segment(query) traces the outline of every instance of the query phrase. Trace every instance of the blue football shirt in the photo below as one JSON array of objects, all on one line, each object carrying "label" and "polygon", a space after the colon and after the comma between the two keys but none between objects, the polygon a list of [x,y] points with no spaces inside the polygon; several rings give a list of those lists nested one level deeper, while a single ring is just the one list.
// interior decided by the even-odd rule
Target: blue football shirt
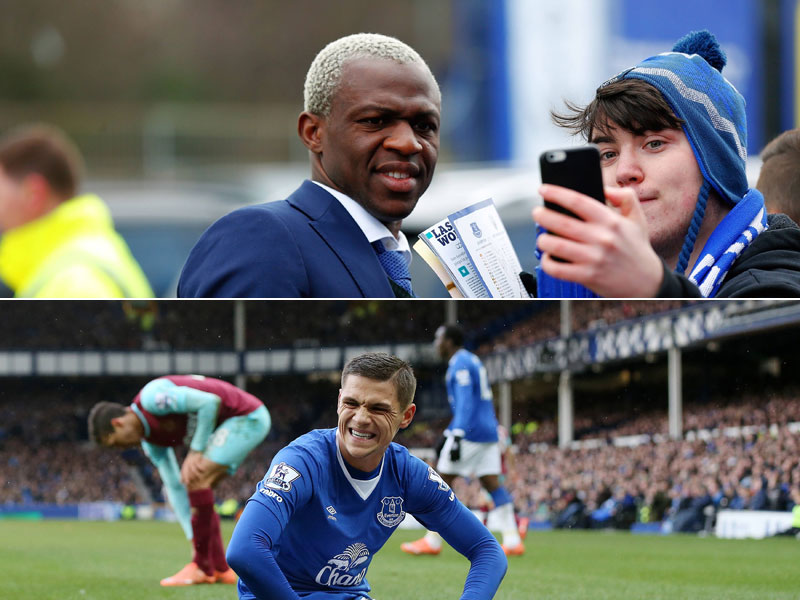
[{"label": "blue football shirt", "polygon": [[[269,591],[270,597],[281,597],[278,582],[269,580],[275,573],[268,568],[273,559],[296,594],[337,598],[367,597],[370,589],[366,576],[371,561],[407,514],[412,514],[427,528],[441,532],[447,541],[473,561],[472,583],[467,577],[467,586],[475,588],[476,599],[492,597],[505,570],[504,558],[497,542],[472,513],[462,505],[435,470],[396,443],[390,445],[379,468],[369,475],[356,471],[345,463],[338,449],[336,429],[314,430],[300,437],[276,454],[267,473],[248,502],[229,547],[229,561],[232,553],[248,564],[240,573],[239,592],[241,598],[260,597],[247,586]],[[260,558],[251,550],[255,547],[268,549]],[[487,578],[487,570],[497,574]]]},{"label": "blue football shirt", "polygon": [[477,356],[462,348],[457,351],[450,359],[446,375],[446,384],[449,402],[453,416],[448,428],[451,433],[473,442],[498,442],[497,428],[498,424],[494,409],[492,393],[485,368]]}]

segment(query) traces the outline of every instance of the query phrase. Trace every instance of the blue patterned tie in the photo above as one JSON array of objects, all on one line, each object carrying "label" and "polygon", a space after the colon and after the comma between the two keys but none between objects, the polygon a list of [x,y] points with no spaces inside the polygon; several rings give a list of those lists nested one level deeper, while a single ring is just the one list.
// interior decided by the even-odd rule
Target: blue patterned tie
[{"label": "blue patterned tie", "polygon": [[387,251],[381,240],[371,243],[383,268],[389,278],[413,296],[410,274],[407,263],[401,251]]}]

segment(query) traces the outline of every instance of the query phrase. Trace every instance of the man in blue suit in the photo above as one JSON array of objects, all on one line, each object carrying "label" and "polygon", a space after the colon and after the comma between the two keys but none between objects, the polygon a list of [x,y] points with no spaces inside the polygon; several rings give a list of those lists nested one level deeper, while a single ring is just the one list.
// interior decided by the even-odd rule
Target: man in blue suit
[{"label": "man in blue suit", "polygon": [[441,96],[437,82],[423,59],[413,49],[396,39],[378,34],[357,34],[342,38],[326,46],[313,61],[305,80],[305,107],[298,120],[298,135],[309,151],[312,176],[285,200],[241,208],[219,219],[201,236],[184,265],[178,287],[178,297],[404,297],[413,296],[408,268],[412,253],[400,227],[430,183],[438,156]]}]

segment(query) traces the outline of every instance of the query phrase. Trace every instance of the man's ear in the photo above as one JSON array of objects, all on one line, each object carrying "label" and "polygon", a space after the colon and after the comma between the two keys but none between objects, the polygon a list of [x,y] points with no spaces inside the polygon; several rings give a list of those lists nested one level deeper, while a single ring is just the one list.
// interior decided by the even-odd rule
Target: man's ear
[{"label": "man's ear", "polygon": [[111,419],[111,423],[112,425],[115,429],[121,426],[122,426],[122,418],[120,417],[115,417]]},{"label": "man's ear", "polygon": [[30,207],[31,212],[37,217],[42,216],[54,208],[58,201],[52,197],[52,189],[46,178],[36,172],[26,175],[22,182],[22,188]]},{"label": "man's ear", "polygon": [[409,426],[415,414],[416,410],[416,405],[412,402],[405,410],[403,413],[403,419],[400,424],[400,429],[404,429]]},{"label": "man's ear", "polygon": [[322,152],[322,138],[324,134],[325,118],[305,111],[298,117],[298,134],[303,144],[312,152],[319,154]]}]

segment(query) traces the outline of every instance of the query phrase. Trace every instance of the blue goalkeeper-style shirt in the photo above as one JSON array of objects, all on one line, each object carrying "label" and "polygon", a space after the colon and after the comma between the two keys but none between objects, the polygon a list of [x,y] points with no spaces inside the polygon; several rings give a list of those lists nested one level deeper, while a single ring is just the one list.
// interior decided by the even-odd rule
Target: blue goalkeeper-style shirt
[{"label": "blue goalkeeper-style shirt", "polygon": [[465,349],[461,348],[450,358],[446,375],[446,384],[449,402],[453,416],[448,428],[450,433],[474,442],[498,442],[497,430],[498,422],[495,415],[492,392],[485,368],[478,357]]},{"label": "blue goalkeeper-style shirt", "polygon": [[462,504],[434,469],[410,454],[406,448],[394,443],[389,446],[379,467],[373,473],[363,473],[346,464],[338,448],[336,429],[314,430],[300,437],[276,454],[267,473],[248,502],[237,524],[228,548],[228,561],[240,576],[239,595],[241,599],[322,599],[351,600],[369,597],[370,586],[366,577],[370,562],[408,513],[430,529],[439,531],[447,542],[471,560],[471,564],[462,599],[491,599],[506,571],[506,559],[497,541],[472,513]]}]

